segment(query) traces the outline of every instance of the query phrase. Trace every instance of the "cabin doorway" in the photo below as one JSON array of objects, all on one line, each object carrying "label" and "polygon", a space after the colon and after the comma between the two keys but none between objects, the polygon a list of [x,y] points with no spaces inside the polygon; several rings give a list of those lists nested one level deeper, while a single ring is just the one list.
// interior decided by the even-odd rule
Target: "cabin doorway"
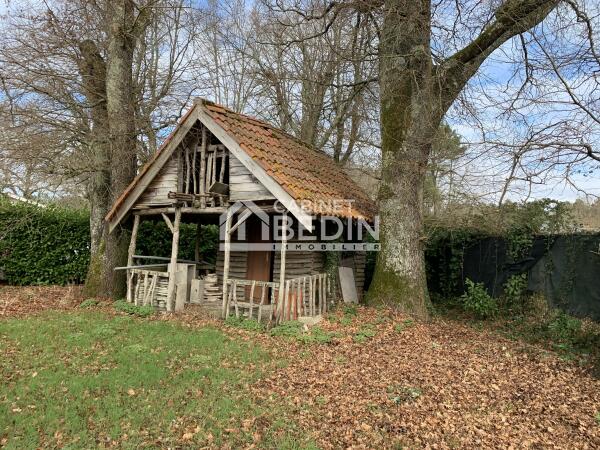
[{"label": "cabin doorway", "polygon": [[[263,281],[267,282],[271,281],[273,260],[273,252],[270,250],[252,250],[247,252],[246,280],[250,280]],[[259,218],[253,216],[248,219],[247,224],[247,241],[249,244],[258,243],[269,243],[261,239],[262,223]],[[254,302],[259,303],[265,287],[260,288],[255,288],[252,296]],[[247,286],[245,296],[249,301],[250,297],[250,286]],[[269,294],[267,291],[264,298],[269,299]]]}]

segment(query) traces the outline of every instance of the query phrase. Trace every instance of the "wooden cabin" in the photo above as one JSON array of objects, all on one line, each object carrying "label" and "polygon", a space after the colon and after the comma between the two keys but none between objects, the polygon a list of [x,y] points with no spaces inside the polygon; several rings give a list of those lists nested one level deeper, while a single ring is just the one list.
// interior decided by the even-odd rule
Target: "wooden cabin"
[{"label": "wooden cabin", "polygon": [[[293,230],[316,235],[319,225],[314,218],[329,216],[339,218],[346,229],[374,220],[374,203],[330,157],[269,124],[204,100],[196,100],[161,147],[117,200],[106,217],[111,233],[116,227],[131,223],[131,239],[128,255],[127,270],[127,300],[136,304],[150,305],[169,311],[180,311],[186,303],[199,304],[226,317],[229,313],[242,314],[264,320],[286,320],[322,314],[336,298],[337,272],[328,268],[326,252],[296,248],[298,233],[291,239],[277,240],[272,227],[265,231],[265,224],[276,215],[285,217]],[[214,268],[200,260],[197,240],[195,261],[179,260],[179,229],[182,222],[201,224],[219,224],[222,232],[221,244]],[[172,233],[172,250],[170,258],[136,255],[136,240],[141,220],[165,220]],[[341,253],[341,265],[351,272],[357,295],[362,296],[366,255],[364,251]],[[258,250],[246,250],[242,242],[269,244]],[[339,207],[340,199],[348,201]]]}]

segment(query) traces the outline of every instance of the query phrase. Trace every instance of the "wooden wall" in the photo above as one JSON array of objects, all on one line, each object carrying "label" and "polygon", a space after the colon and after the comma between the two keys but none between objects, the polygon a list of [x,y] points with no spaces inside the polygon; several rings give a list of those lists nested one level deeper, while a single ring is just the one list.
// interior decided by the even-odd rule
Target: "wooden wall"
[{"label": "wooden wall", "polygon": [[167,198],[169,191],[178,191],[178,154],[176,151],[173,155],[163,167],[152,181],[146,190],[142,194],[133,207],[161,206],[173,204],[173,200]]},{"label": "wooden wall", "polygon": [[234,156],[230,152],[229,157],[229,195],[231,201],[250,200],[254,201],[259,200],[274,200],[275,198],[259,181],[255,179],[247,168]]},{"label": "wooden wall", "polygon": [[[230,254],[229,278],[246,279],[247,261],[247,253],[242,251],[232,251]],[[223,281],[224,259],[224,251],[219,251],[217,255],[216,266],[216,271],[218,282],[218,286],[222,289]],[[238,299],[243,298],[244,286],[238,286],[237,293]]]}]

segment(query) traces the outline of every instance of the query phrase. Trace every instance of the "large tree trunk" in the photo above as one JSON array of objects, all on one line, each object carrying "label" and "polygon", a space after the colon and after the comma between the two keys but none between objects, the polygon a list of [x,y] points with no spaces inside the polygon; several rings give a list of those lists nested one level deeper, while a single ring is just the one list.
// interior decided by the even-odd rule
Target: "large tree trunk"
[{"label": "large tree trunk", "polygon": [[423,318],[428,316],[427,304],[428,300],[423,251],[423,189],[428,160],[435,130],[438,126],[440,119],[431,109],[433,102],[432,68],[429,46],[430,33],[429,24],[430,11],[428,0],[397,0],[386,2],[384,23],[381,31],[380,56],[381,122],[382,142],[382,179],[379,192],[379,201],[381,221],[380,238],[381,246],[371,287],[368,294],[368,302],[398,306],[403,310]]},{"label": "large tree trunk", "polygon": [[384,21],[380,35],[380,75],[382,154],[382,180],[379,193],[381,224],[380,236],[381,246],[373,279],[368,295],[368,301],[397,305],[406,311],[424,318],[428,316],[427,310],[428,298],[423,250],[424,238],[422,207],[424,182],[430,153],[435,134],[445,113],[470,79],[489,55],[504,42],[540,23],[558,4],[558,0],[506,0],[496,11],[495,17],[472,42],[436,67],[432,67],[430,40],[431,0],[386,0],[383,7]]},{"label": "large tree trunk", "polygon": [[104,217],[111,205],[110,186],[111,181],[110,170],[110,164],[109,125],[106,98],[106,64],[95,43],[90,40],[84,40],[79,45],[81,59],[79,63],[79,70],[90,111],[91,125],[89,133],[88,146],[90,150],[92,166],[95,170],[91,175],[88,185],[88,197],[90,204],[90,233],[91,241],[90,250],[91,262],[86,279],[85,294],[89,296],[96,296],[106,293],[98,275],[101,271],[104,255]]},{"label": "large tree trunk", "polygon": [[[134,3],[130,0],[117,0],[109,3],[110,27],[106,74],[106,104],[110,150],[110,188],[109,195],[110,203],[114,202],[135,176],[136,160],[136,132],[133,100],[132,77],[133,54],[135,45],[134,21]],[[103,223],[101,238],[97,251],[92,257],[86,283],[87,295],[117,297],[123,295],[125,288],[125,280],[123,272],[115,272],[114,267],[125,264],[127,256],[127,233],[119,227],[109,234],[107,224]]]}]

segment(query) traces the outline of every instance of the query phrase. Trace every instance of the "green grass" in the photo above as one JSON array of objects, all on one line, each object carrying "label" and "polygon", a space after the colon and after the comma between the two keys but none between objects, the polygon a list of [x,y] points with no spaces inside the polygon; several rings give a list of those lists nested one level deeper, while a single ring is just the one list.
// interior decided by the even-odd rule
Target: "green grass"
[{"label": "green grass", "polygon": [[371,338],[375,336],[376,336],[377,332],[371,325],[367,324],[360,328],[357,333],[353,336],[354,341],[359,343],[363,343],[367,341]]},{"label": "green grass", "polygon": [[245,447],[257,439],[259,448],[303,448],[307,442],[282,410],[253,402],[246,387],[271,367],[268,355],[257,346],[230,338],[219,330],[210,328],[192,329],[161,321],[148,321],[126,316],[110,317],[99,312],[82,310],[72,313],[50,313],[35,317],[0,322],[0,437],[0,445],[9,448],[60,447],[73,448],[94,448],[98,446],[117,446],[121,448],[154,447]]},{"label": "green grass", "polygon": [[332,332],[327,332],[318,326],[311,327],[308,331],[304,331],[304,327],[303,324],[297,321],[286,321],[272,328],[269,332],[271,336],[277,336],[290,339],[294,339],[305,344],[328,344],[332,342],[333,338],[337,337],[337,334]]}]

